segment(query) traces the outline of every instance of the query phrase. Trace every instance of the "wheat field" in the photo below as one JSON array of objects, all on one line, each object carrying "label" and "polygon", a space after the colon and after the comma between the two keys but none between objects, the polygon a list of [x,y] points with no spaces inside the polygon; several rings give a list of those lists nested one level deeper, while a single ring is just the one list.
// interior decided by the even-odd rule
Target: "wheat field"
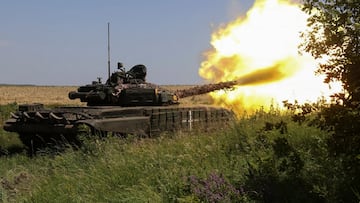
[{"label": "wheat field", "polygon": [[30,103],[40,103],[53,105],[51,104],[75,105],[81,105],[81,102],[78,100],[72,100],[68,99],[68,92],[75,91],[78,87],[66,86],[15,86],[0,86],[0,103],[1,105],[15,102],[19,104]]},{"label": "wheat field", "polygon": [[[46,105],[75,105],[79,106],[86,105],[78,100],[70,100],[68,97],[68,93],[71,91],[76,91],[78,87],[74,86],[34,86],[0,85],[0,105],[3,105],[16,102],[17,104],[34,103],[42,103]],[[187,105],[194,104],[210,104],[211,100],[210,96],[206,95],[201,95],[185,98],[180,100],[181,104]],[[184,89],[192,87],[191,85],[165,85],[161,87],[172,91],[180,89]]]}]

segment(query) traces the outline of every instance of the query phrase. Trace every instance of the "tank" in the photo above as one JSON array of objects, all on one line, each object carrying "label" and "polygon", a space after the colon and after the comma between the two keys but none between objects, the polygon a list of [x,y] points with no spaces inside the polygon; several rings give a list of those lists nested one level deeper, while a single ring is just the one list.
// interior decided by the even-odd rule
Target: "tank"
[{"label": "tank", "polygon": [[234,119],[234,115],[232,111],[227,109],[213,106],[203,105],[179,106],[179,99],[186,97],[202,94],[221,89],[231,88],[236,85],[236,81],[196,86],[192,88],[174,91],[170,91],[162,88],[154,84],[146,82],[146,76],[147,70],[145,66],[140,64],[135,66],[128,71],[123,68],[121,63],[118,63],[118,70],[111,74],[105,83],[99,79],[87,85],[81,86],[75,91],[69,92],[68,99],[78,99],[82,102],[86,103],[86,106],[72,106],[51,108],[45,108],[43,104],[27,104],[19,105],[18,111],[11,114],[11,118],[6,121],[3,128],[7,131],[19,133],[19,137],[26,147],[32,151],[45,146],[62,141],[79,142],[78,135],[85,130],[87,134],[94,135],[99,134],[103,135],[112,134],[124,136],[131,134],[142,136],[152,136],[165,131],[175,131],[180,130],[187,131],[196,128],[210,129],[219,123],[228,122]]}]

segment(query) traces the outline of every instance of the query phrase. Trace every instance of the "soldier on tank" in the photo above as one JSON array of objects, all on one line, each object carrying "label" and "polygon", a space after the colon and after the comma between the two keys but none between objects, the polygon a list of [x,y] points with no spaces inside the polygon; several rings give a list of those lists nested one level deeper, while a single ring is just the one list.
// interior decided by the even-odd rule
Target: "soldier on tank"
[{"label": "soldier on tank", "polygon": [[128,85],[126,84],[127,82],[126,73],[124,67],[123,69],[123,64],[119,62],[118,65],[118,70],[120,71],[117,71],[111,75],[110,82],[111,86],[114,86],[114,90],[113,94],[114,96],[118,96],[121,92],[123,89],[127,88]]}]

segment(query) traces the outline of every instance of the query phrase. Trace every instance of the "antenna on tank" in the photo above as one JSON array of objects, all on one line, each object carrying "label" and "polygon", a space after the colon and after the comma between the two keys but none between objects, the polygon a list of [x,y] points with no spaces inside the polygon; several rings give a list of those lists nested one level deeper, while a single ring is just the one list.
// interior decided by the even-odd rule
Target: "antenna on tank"
[{"label": "antenna on tank", "polygon": [[110,23],[108,22],[107,26],[108,24],[108,31],[107,29],[108,33],[107,32],[108,35],[108,78],[110,78]]}]

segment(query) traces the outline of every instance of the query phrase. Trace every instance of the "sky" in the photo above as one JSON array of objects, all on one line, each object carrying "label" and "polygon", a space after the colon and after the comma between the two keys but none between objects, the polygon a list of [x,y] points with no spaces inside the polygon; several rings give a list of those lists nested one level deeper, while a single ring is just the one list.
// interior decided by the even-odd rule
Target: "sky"
[{"label": "sky", "polygon": [[107,65],[108,61],[107,42],[107,27],[110,22],[110,44],[111,72],[116,71],[116,63],[120,61],[128,71],[133,65],[144,64],[147,68],[147,82],[163,85],[171,85],[201,84],[206,83],[198,74],[198,70],[203,59],[203,53],[211,48],[210,41],[212,33],[222,26],[245,14],[252,5],[254,0],[107,0],[64,0],[60,1],[40,0],[0,0],[0,84],[64,85],[80,85],[89,84],[98,77],[102,77],[104,82],[107,78]]}]

